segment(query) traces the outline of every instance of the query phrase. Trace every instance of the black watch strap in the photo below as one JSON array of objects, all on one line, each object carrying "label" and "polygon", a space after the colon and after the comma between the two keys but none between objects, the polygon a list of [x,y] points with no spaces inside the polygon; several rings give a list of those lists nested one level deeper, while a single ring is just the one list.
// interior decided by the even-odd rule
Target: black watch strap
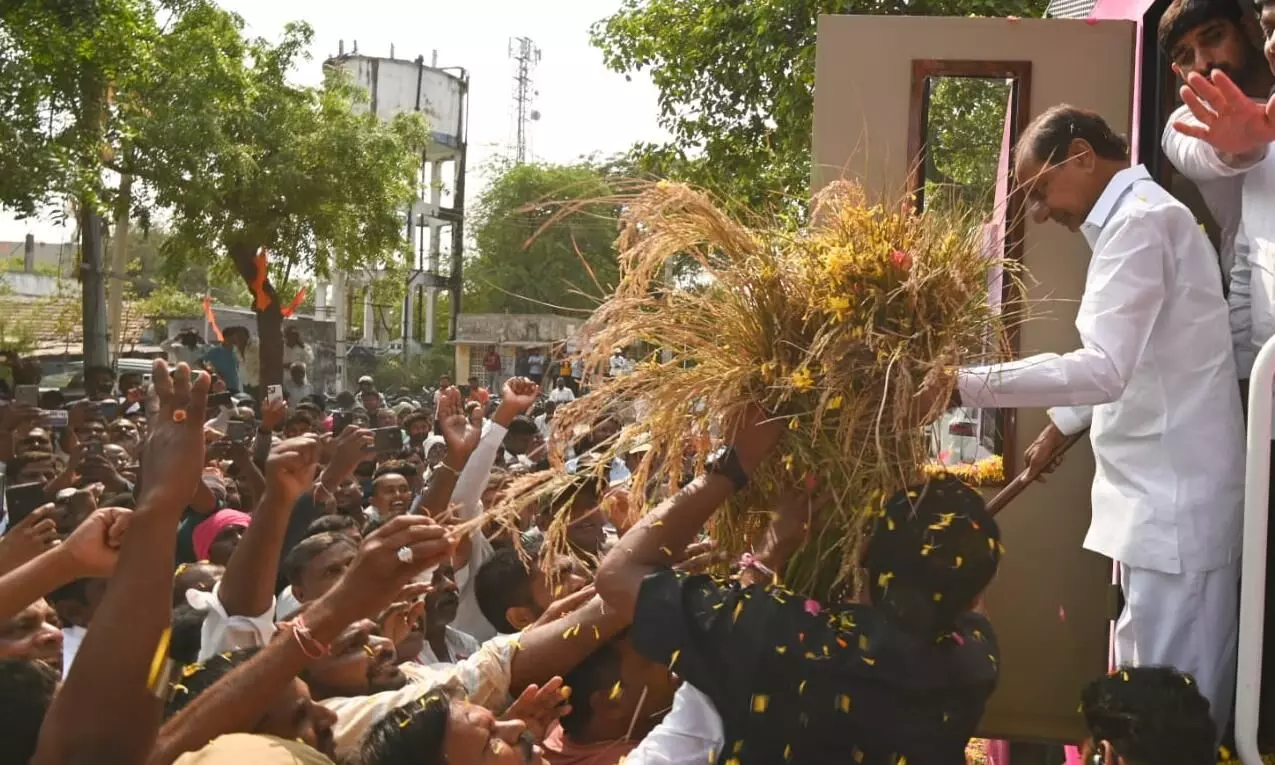
[{"label": "black watch strap", "polygon": [[711,475],[720,475],[729,479],[737,492],[745,488],[750,479],[744,470],[736,452],[733,447],[728,447],[708,461],[707,472]]}]

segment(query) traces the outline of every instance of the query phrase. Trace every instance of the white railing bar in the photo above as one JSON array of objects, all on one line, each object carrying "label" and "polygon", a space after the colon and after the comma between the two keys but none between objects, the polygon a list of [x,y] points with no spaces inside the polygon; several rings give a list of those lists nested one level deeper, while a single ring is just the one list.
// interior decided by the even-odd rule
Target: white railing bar
[{"label": "white railing bar", "polygon": [[1266,342],[1258,354],[1250,376],[1249,387],[1247,439],[1237,671],[1235,733],[1238,753],[1243,765],[1262,765],[1257,740],[1260,700],[1266,580],[1268,509],[1269,505],[1273,394],[1275,396],[1275,337]]}]

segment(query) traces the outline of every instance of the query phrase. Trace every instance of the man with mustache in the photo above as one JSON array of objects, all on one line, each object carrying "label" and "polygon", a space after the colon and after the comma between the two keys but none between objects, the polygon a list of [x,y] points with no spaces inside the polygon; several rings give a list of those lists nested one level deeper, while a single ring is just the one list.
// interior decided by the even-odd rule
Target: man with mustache
[{"label": "man with mustache", "polygon": [[[1264,99],[1275,85],[1275,78],[1264,60],[1260,50],[1244,29],[1241,8],[1237,0],[1174,0],[1162,16],[1158,30],[1159,43],[1183,80],[1193,72],[1208,77],[1215,71],[1222,71],[1250,97]],[[1184,134],[1174,128],[1174,122],[1183,121],[1198,123],[1184,104],[1176,110],[1166,124],[1161,141],[1165,156],[1183,176],[1195,183],[1220,232],[1218,251],[1224,284],[1230,284],[1232,266],[1236,259],[1235,240],[1241,217],[1241,196],[1245,166],[1229,166],[1210,161],[1211,148],[1202,140]],[[1237,358],[1241,378],[1246,378],[1252,362],[1252,354]]]}]

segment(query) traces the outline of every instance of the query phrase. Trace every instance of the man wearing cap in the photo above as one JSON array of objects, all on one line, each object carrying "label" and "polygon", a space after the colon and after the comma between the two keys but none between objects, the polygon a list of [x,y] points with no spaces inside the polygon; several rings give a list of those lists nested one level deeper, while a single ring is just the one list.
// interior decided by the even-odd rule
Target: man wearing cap
[{"label": "man wearing cap", "polygon": [[603,560],[594,584],[608,607],[634,619],[629,641],[645,658],[670,667],[685,683],[665,724],[627,757],[630,765],[672,762],[792,763],[796,765],[852,761],[861,765],[964,762],[964,748],[996,683],[998,650],[989,621],[969,610],[998,568],[999,533],[980,496],[951,477],[898,493],[885,504],[865,556],[871,604],[816,603],[772,583],[790,555],[805,542],[811,513],[804,497],[776,515],[790,519],[783,534],[775,526],[756,557],[746,555],[738,583],[682,574],[668,567],[672,553],[687,548],[715,512],[770,455],[783,432],[782,420],[765,420],[763,414],[736,430],[732,446],[712,463],[708,473],[640,520]]}]

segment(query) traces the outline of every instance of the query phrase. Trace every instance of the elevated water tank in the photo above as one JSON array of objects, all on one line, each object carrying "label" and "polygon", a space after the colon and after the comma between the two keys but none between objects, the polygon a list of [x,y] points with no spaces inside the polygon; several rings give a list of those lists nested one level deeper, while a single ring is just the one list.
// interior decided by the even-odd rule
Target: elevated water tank
[{"label": "elevated water tank", "polygon": [[336,57],[328,62],[350,73],[356,84],[365,89],[370,97],[370,108],[385,121],[402,112],[421,111],[427,120],[431,134],[431,143],[427,152],[430,160],[445,161],[458,155],[464,140],[464,106],[467,83],[457,74],[427,65],[422,57],[414,61],[349,54]]}]

